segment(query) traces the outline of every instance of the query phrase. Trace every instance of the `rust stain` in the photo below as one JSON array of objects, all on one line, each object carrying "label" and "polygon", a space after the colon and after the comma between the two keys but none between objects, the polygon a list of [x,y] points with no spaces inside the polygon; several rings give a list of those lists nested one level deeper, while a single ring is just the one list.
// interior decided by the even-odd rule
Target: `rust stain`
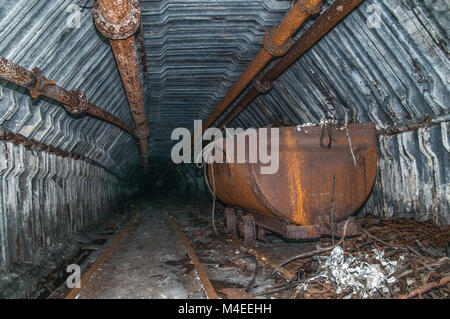
[{"label": "rust stain", "polygon": [[301,157],[297,156],[296,152],[293,151],[297,149],[295,138],[292,136],[291,131],[287,131],[285,139],[288,148],[287,157],[289,175],[289,181],[288,185],[292,210],[292,219],[294,223],[299,224],[305,224],[305,213],[304,209],[305,199],[304,193],[301,182],[302,180],[300,169],[303,165],[300,164]]}]

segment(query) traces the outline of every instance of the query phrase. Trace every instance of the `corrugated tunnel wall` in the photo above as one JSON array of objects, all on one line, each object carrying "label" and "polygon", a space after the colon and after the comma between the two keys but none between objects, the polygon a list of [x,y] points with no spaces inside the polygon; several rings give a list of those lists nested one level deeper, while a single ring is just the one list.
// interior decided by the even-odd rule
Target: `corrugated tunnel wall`
[{"label": "corrugated tunnel wall", "polygon": [[[274,89],[256,99],[231,123],[231,127],[260,127],[271,124],[318,123],[326,114],[358,122],[375,121],[379,132],[379,171],[373,192],[361,213],[379,216],[417,217],[448,225],[450,220],[449,126],[449,56],[447,48],[449,24],[448,0],[392,0],[386,1],[366,0],[342,22],[301,58],[275,82]],[[138,171],[138,149],[133,138],[117,127],[91,117],[70,115],[56,102],[44,97],[33,100],[25,89],[0,80],[0,123],[2,136],[10,131],[64,152],[56,153],[15,141],[0,140],[0,268],[5,269],[11,262],[30,262],[38,251],[53,244],[59,239],[97,221],[104,216],[119,198],[130,193],[129,178]],[[170,0],[166,1],[139,1],[142,9],[142,33],[136,34],[141,74],[150,129],[150,162],[166,164],[170,155],[172,130],[177,127],[192,128],[194,119],[205,119],[248,65],[260,48],[266,28],[280,23],[294,1],[272,0],[231,1]],[[126,123],[133,123],[126,97],[108,40],[97,31],[92,20],[91,1],[0,0],[0,55],[30,70],[37,65],[48,79],[69,90],[83,90],[92,102],[113,114]],[[205,188],[195,170],[178,168],[179,172],[171,177],[180,180],[178,189],[193,188],[205,193]],[[162,183],[166,179],[157,175],[164,170],[154,170],[150,183]],[[318,17],[313,15],[295,35],[295,40]],[[323,11],[334,1],[324,1]]]},{"label": "corrugated tunnel wall", "polygon": [[[26,90],[0,79],[0,122],[1,128],[63,151],[72,153],[72,157],[41,150],[36,147],[29,148],[11,141],[0,140],[0,268],[4,268],[13,262],[31,262],[39,251],[52,245],[65,236],[70,235],[98,221],[115,207],[120,197],[127,194],[128,188],[123,179],[138,162],[137,148],[132,138],[122,130],[110,124],[89,117],[69,115],[60,104],[44,97],[33,100]],[[0,1],[0,55],[28,69],[38,66],[48,79],[55,79],[60,86],[84,91],[92,101],[128,123],[131,119],[120,79],[109,45],[97,32],[92,22],[92,12],[86,8],[81,14],[78,28],[68,27],[68,18],[76,19],[74,7],[78,1]],[[86,159],[76,159],[76,153]]]},{"label": "corrugated tunnel wall", "polygon": [[[450,208],[449,135],[449,55],[447,47],[449,26],[449,9],[447,1],[392,1],[366,1],[297,62],[276,81],[273,90],[254,101],[231,125],[241,127],[260,127],[274,122],[301,123],[318,123],[321,117],[331,114],[342,120],[346,118],[361,122],[375,121],[380,134],[378,141],[379,169],[374,191],[362,211],[379,216],[411,217],[415,216],[448,225],[450,221],[449,213]],[[436,125],[417,129],[400,134],[389,134],[394,127],[405,129],[425,120],[433,121]]]}]

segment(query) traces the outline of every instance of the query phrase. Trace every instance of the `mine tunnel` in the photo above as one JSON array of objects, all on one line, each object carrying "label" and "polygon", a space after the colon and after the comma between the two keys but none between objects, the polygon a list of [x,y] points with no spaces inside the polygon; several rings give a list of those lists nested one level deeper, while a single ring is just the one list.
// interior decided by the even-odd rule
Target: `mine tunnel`
[{"label": "mine tunnel", "polygon": [[449,299],[450,186],[449,159],[449,3],[445,0],[214,0],[0,0],[0,298],[39,299],[317,299]]}]

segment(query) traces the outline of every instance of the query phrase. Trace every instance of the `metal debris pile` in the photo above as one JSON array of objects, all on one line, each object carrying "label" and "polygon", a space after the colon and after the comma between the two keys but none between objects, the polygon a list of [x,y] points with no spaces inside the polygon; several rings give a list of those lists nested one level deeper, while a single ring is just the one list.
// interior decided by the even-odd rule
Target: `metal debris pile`
[{"label": "metal debris pile", "polygon": [[319,262],[319,274],[300,284],[297,288],[297,292],[306,291],[310,283],[323,278],[326,284],[334,286],[337,295],[350,291],[352,292],[347,297],[358,294],[365,298],[371,296],[380,289],[384,292],[389,292],[387,284],[395,282],[395,277],[391,277],[397,267],[397,261],[388,261],[383,258],[384,251],[373,250],[375,258],[373,263],[366,262],[370,259],[368,254],[360,254],[355,257],[351,255],[345,255],[341,246],[336,246],[328,257],[320,256],[315,257]]},{"label": "metal debris pile", "polygon": [[[294,262],[301,277],[290,286],[295,289],[291,298],[309,299],[314,298],[341,298],[345,299],[376,298],[406,298],[435,299],[450,298],[450,265],[448,257],[448,242],[450,238],[450,230],[441,228],[430,222],[422,222],[412,219],[385,219],[377,220],[369,218],[362,221],[364,235],[346,239],[341,246],[337,246],[327,253]],[[330,239],[326,238],[321,240],[321,246],[330,246]]]}]

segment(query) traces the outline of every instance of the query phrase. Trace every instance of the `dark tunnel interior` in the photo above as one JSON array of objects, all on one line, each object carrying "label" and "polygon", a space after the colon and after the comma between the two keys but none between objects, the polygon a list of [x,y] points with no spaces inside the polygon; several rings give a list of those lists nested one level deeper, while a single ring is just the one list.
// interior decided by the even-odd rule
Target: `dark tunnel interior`
[{"label": "dark tunnel interior", "polygon": [[449,299],[450,214],[449,61],[448,42],[450,3],[444,0],[57,0],[0,0],[0,299],[260,299],[429,299]]}]

